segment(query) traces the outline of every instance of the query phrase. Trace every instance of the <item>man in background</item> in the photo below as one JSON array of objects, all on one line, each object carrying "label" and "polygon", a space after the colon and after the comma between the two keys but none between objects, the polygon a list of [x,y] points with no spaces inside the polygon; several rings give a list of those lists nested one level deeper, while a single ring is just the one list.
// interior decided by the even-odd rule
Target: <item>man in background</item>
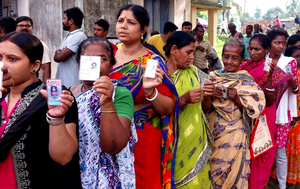
[{"label": "man in background", "polygon": [[182,31],[189,32],[187,33],[192,33],[192,23],[188,21],[186,21],[182,23]]},{"label": "man in background", "polygon": [[[39,69],[39,73],[38,78],[44,82],[46,82],[46,80],[51,78],[51,65],[50,52],[48,47],[44,42],[40,40],[42,44],[44,49],[41,67],[43,69]],[[33,32],[33,21],[30,17],[26,16],[21,16],[16,19],[16,26],[17,24],[16,31],[19,32],[24,32],[32,34]]]},{"label": "man in background", "polygon": [[167,40],[173,32],[175,32],[178,28],[174,23],[170,22],[166,22],[164,25],[163,34],[155,35],[150,38],[147,42],[149,44],[154,46],[159,51],[161,55],[163,55],[166,60],[166,58],[165,51],[163,50],[164,44],[165,46]]},{"label": "man in background", "polygon": [[55,51],[54,60],[59,64],[57,70],[56,79],[61,79],[63,84],[68,88],[74,85],[77,85],[81,83],[79,80],[79,74],[78,65],[76,61],[76,56],[80,43],[87,38],[82,29],[80,29],[82,24],[83,18],[83,14],[81,10],[77,7],[73,7],[64,11],[63,22],[63,30],[67,31],[69,32],[63,42],[59,49]]},{"label": "man in background", "polygon": [[[108,20],[101,19],[97,21],[94,24],[94,37],[106,38],[107,34],[108,34],[110,25],[109,24],[107,21]],[[109,43],[112,45],[114,54],[114,56],[117,50],[118,50],[117,46],[112,43]]]},{"label": "man in background", "polygon": [[11,17],[5,16],[7,17],[0,17],[0,38],[1,38],[6,34],[12,32],[16,30],[16,21]]}]

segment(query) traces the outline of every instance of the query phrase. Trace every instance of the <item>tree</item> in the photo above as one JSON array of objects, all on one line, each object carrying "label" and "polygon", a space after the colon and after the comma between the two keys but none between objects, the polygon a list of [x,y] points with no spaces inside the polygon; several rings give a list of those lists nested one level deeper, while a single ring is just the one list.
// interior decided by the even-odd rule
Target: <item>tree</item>
[{"label": "tree", "polygon": [[254,14],[254,17],[257,22],[258,21],[262,20],[261,8],[260,10],[257,6]]},{"label": "tree", "polygon": [[268,9],[266,14],[263,15],[263,20],[275,20],[276,16],[282,17],[280,16],[284,14],[283,10],[279,7],[273,7],[269,9]]},{"label": "tree", "polygon": [[250,15],[247,11],[245,14],[245,22],[251,22],[257,20],[252,17]]},{"label": "tree", "polygon": [[297,8],[299,11],[300,5],[300,0],[291,0],[291,2],[287,2],[286,7],[286,12],[287,16],[292,17],[294,17],[297,13]]},{"label": "tree", "polygon": [[208,11],[197,11],[196,15],[197,13],[197,18],[202,18],[207,20],[208,18]]}]

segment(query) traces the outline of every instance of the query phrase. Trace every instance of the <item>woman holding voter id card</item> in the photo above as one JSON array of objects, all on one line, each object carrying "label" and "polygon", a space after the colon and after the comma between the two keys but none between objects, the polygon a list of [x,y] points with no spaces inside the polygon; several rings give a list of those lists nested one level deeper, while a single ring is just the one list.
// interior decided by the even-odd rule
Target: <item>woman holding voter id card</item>
[{"label": "woman holding voter id card", "polygon": [[47,93],[45,85],[37,77],[37,73],[40,68],[43,54],[43,46],[39,39],[30,34],[21,32],[19,33],[14,32],[8,34],[1,38],[0,47],[0,59],[8,69],[12,76],[13,84],[8,90],[6,95],[1,98],[0,107],[1,120],[0,133],[0,188],[50,188],[54,189],[59,188],[80,188],[80,178],[78,158],[77,120],[77,107],[73,97],[68,90],[63,90],[59,100],[61,105],[47,105]]},{"label": "woman holding voter id card", "polygon": [[293,117],[297,117],[297,102],[296,95],[299,90],[298,86],[297,69],[297,63],[293,57],[287,57],[282,54],[286,46],[287,37],[287,33],[279,30],[274,30],[270,32],[269,31],[268,36],[271,42],[271,46],[270,53],[266,56],[273,59],[271,60],[291,78],[287,83],[288,84],[287,88],[283,93],[277,105],[276,103],[276,123],[277,129],[275,138],[275,142],[277,147],[276,162],[273,167],[271,172],[271,176],[278,179],[280,189],[286,188],[287,174],[287,162],[286,149],[288,138],[288,133],[290,128],[290,124]]},{"label": "woman holding voter id card", "polygon": [[260,115],[264,109],[265,105],[265,97],[263,92],[249,73],[243,70],[239,71],[238,69],[244,58],[244,45],[238,40],[230,37],[224,44],[222,55],[222,60],[224,64],[224,69],[219,71],[210,72],[210,79],[216,84],[217,88],[222,90],[222,96],[218,96],[214,95],[212,99],[211,111],[207,116],[214,140],[214,149],[210,158],[211,170],[214,184],[216,188],[240,188],[238,189],[248,188],[248,179],[250,172],[250,150],[249,146],[252,121]]},{"label": "woman holding voter id card", "polygon": [[[122,86],[122,84],[113,79],[109,79],[107,76],[115,62],[113,55],[113,48],[106,38],[90,38],[85,40],[80,44],[77,57],[77,60],[80,64],[80,69],[86,64],[86,60],[98,58],[100,59],[94,63],[100,65],[100,69],[97,76],[91,81],[89,77],[80,85],[71,87],[71,91],[76,95],[76,100],[78,105],[79,133],[79,154],[80,160],[81,182],[83,188],[135,188],[135,177],[133,148],[137,140],[137,136],[134,124],[132,122],[134,112],[132,95],[129,90]],[[83,75],[81,78],[85,78]]]},{"label": "woman holding voter id card", "polygon": [[[267,127],[266,126],[268,135],[264,135],[267,140],[271,140],[272,144],[270,147],[260,152],[256,149],[257,147],[251,143],[249,148],[253,148],[253,152],[251,155],[251,173],[249,179],[249,188],[254,189],[260,189],[265,188],[269,180],[272,166],[274,162],[277,150],[277,147],[275,143],[275,137],[277,129],[276,122],[276,110],[283,94],[289,87],[289,83],[291,82],[292,78],[281,69],[277,66],[275,61],[272,61],[272,58],[266,58],[266,56],[269,52],[271,47],[271,42],[267,36],[263,34],[257,34],[250,39],[248,48],[250,59],[241,64],[239,69],[248,71],[251,74],[255,81],[260,87],[264,91],[266,99],[266,106],[264,111],[260,117],[266,117],[267,121],[266,123]],[[257,131],[261,130],[257,124],[254,128],[251,137],[252,141],[256,139],[259,134]],[[260,139],[261,142],[266,139]]]},{"label": "woman holding voter id card", "polygon": [[121,48],[115,54],[116,62],[109,76],[111,78],[119,80],[132,94],[134,102],[134,120],[138,137],[138,142],[134,149],[135,160],[134,164],[136,173],[136,184],[138,189],[157,188],[174,188],[174,180],[173,180],[175,147],[177,140],[177,115],[175,111],[177,104],[177,94],[176,89],[168,73],[167,68],[161,57],[144,47],[141,40],[147,36],[147,28],[149,24],[149,16],[146,10],[142,6],[129,4],[121,8],[117,16],[116,33],[117,37],[123,44]]},{"label": "woman holding voter id card", "polygon": [[[206,74],[196,67],[190,64],[193,61],[195,48],[195,38],[189,33],[182,31],[175,31],[168,39],[164,48],[168,60],[167,65],[177,90],[179,96],[179,116],[178,120],[179,126],[179,135],[176,155],[175,160],[175,170],[174,174],[175,186],[177,188],[188,188],[210,189],[212,186],[210,176],[210,164],[209,159],[212,152],[213,142],[209,127],[204,112],[206,113],[211,103],[210,97],[214,91],[214,84],[208,80],[208,75]],[[206,88],[206,92],[203,92],[202,88]]]}]

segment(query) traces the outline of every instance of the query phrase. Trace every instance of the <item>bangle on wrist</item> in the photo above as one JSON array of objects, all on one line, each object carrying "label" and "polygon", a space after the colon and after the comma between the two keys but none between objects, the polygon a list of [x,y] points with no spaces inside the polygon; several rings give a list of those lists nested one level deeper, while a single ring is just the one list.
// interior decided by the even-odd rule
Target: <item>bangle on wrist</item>
[{"label": "bangle on wrist", "polygon": [[272,92],[276,91],[275,90],[274,88],[270,89],[269,88],[265,88],[265,90]]},{"label": "bangle on wrist", "polygon": [[157,98],[158,94],[158,92],[156,88],[154,88],[155,90],[155,94],[153,98],[150,98],[146,97],[146,100],[150,101],[150,102],[155,100]]},{"label": "bangle on wrist", "polygon": [[58,119],[62,118],[61,117],[57,117],[53,116],[50,114],[49,113],[49,109],[46,114],[46,116],[50,119],[55,119],[53,120]]},{"label": "bangle on wrist", "polygon": [[116,113],[117,111],[116,110],[106,111],[102,111],[101,109],[101,113]]},{"label": "bangle on wrist", "polygon": [[[62,120],[56,123],[51,122],[51,118],[52,119],[48,114],[47,112],[46,115],[46,121],[52,126],[57,126],[63,123],[64,122],[65,116],[62,117]],[[60,119],[58,118],[53,118],[56,119]]]},{"label": "bangle on wrist", "polygon": [[297,91],[298,93],[299,87],[297,85],[296,89],[292,89],[292,92],[296,93]]},{"label": "bangle on wrist", "polygon": [[149,97],[153,96],[154,92],[155,94],[155,89],[157,88],[153,88],[153,90],[150,95],[147,95],[145,92],[145,97],[149,98]]}]

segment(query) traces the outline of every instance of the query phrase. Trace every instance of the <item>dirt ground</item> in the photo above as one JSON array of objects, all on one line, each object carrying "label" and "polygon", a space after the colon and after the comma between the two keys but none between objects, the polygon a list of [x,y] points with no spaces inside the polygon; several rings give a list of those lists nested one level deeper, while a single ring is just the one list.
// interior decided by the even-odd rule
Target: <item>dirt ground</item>
[{"label": "dirt ground", "polygon": [[[270,178],[270,180],[268,184],[267,189],[279,189],[278,183],[277,180]],[[296,183],[298,184],[292,187],[287,188],[289,189],[300,189],[300,183]]]}]

